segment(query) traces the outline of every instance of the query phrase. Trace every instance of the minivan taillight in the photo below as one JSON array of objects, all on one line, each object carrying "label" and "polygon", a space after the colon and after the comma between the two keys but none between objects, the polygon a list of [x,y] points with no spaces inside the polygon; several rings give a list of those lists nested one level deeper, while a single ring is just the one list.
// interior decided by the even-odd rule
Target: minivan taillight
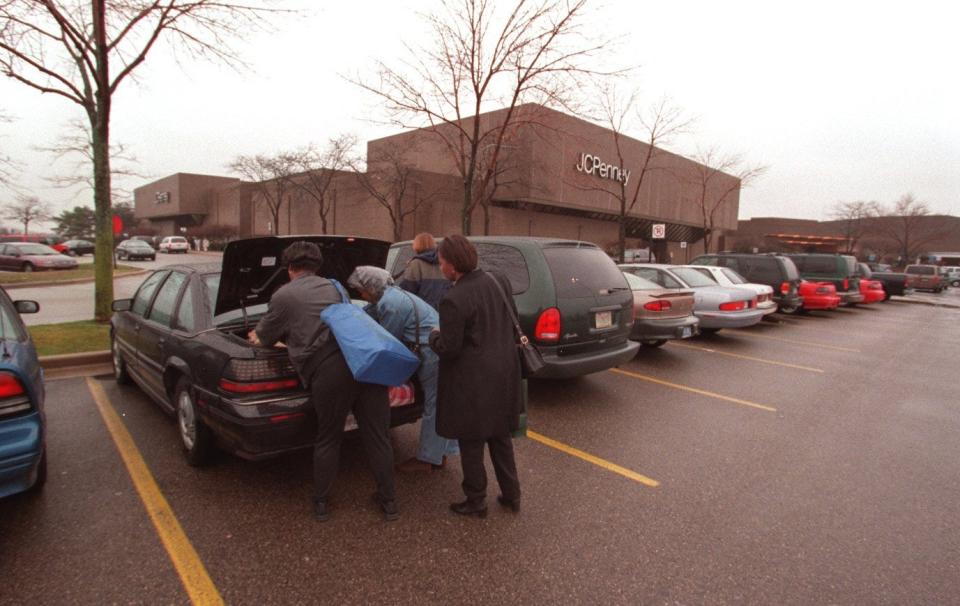
[{"label": "minivan taillight", "polygon": [[644,305],[644,309],[651,311],[660,312],[668,310],[672,308],[672,305],[670,301],[662,300],[658,300],[649,302]]},{"label": "minivan taillight", "polygon": [[24,387],[18,378],[10,372],[0,372],[0,418],[25,412],[31,410],[31,404]]},{"label": "minivan taillight", "polygon": [[789,293],[791,289],[791,285],[790,282],[783,282],[780,286],[780,292],[785,295]]},{"label": "minivan taillight", "polygon": [[561,317],[558,308],[548,308],[540,314],[536,324],[534,336],[536,340],[543,341],[558,341],[560,337],[561,327]]},{"label": "minivan taillight", "polygon": [[849,290],[849,281],[848,279],[844,279],[842,283],[843,289],[844,291]]}]

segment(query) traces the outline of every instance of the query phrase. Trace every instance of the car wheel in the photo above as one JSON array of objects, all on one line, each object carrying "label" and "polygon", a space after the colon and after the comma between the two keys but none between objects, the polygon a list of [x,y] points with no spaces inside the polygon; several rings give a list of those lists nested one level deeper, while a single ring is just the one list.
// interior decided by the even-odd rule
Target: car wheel
[{"label": "car wheel", "polygon": [[797,314],[800,310],[802,306],[799,305],[792,306],[780,307],[778,311],[783,314],[788,315],[792,315]]},{"label": "car wheel", "polygon": [[117,383],[123,385],[131,384],[131,379],[128,373],[125,362],[122,357],[116,337],[111,334],[111,354],[114,376]]},{"label": "car wheel", "polygon": [[960,287],[960,279],[958,279],[950,282],[950,285],[953,287]]},{"label": "car wheel", "polygon": [[211,454],[213,438],[211,433],[198,414],[190,388],[190,382],[183,377],[177,384],[175,395],[177,420],[178,428],[187,461],[192,466],[202,466],[208,462]]},{"label": "car wheel", "polygon": [[25,272],[33,272],[34,268],[33,264],[29,263],[24,263],[21,267],[22,271]]},{"label": "car wheel", "polygon": [[36,480],[29,490],[31,492],[38,492],[42,490],[47,480],[48,473],[47,470],[47,456],[46,449],[44,448],[38,468]]},{"label": "car wheel", "polygon": [[661,340],[646,340],[640,341],[641,345],[645,348],[658,348],[662,346],[666,343],[665,339]]}]

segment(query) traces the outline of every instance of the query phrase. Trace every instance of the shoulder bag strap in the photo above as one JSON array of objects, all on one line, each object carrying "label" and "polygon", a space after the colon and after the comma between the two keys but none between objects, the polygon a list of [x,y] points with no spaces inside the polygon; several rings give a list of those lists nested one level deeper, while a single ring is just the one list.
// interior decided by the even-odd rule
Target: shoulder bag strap
[{"label": "shoulder bag strap", "polygon": [[507,295],[499,281],[490,274],[486,272],[483,273],[495,284],[497,290],[500,294],[503,301],[507,308],[513,323],[516,335],[519,341],[524,344],[528,344],[528,339],[520,327],[518,318],[513,307],[507,297]]},{"label": "shoulder bag strap", "polygon": [[400,288],[397,289],[404,293],[411,302],[414,311],[416,327],[415,332],[415,338],[412,347],[412,352],[419,354],[420,348],[420,320],[416,302],[411,294]]}]

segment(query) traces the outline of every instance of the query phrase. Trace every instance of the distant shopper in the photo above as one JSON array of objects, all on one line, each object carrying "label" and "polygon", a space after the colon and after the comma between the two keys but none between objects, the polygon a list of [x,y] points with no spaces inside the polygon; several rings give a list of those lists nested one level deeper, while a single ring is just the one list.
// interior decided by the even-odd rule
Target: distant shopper
[{"label": "distant shopper", "polygon": [[203,238],[201,243],[202,251],[206,252],[209,248],[209,241],[207,238]]},{"label": "distant shopper", "polygon": [[452,283],[446,279],[440,270],[439,265],[436,242],[431,234],[426,232],[415,235],[412,246],[415,255],[406,266],[402,275],[399,285],[403,289],[415,294],[435,308],[439,309],[439,302],[450,287]]},{"label": "distant shopper", "polygon": [[437,423],[439,435],[459,439],[463,477],[462,487],[467,500],[451,504],[451,510],[458,514],[485,517],[487,476],[484,465],[484,447],[488,446],[501,493],[497,501],[515,512],[519,511],[521,494],[510,433],[517,429],[522,406],[521,373],[511,313],[500,290],[510,294],[511,288],[507,279],[478,269],[477,251],[467,239],[458,234],[444,239],[438,249],[439,266],[443,274],[454,283],[441,302],[439,312],[440,328],[430,334],[430,345],[440,358]]},{"label": "distant shopper", "polygon": [[317,414],[318,436],[314,451],[314,515],[320,522],[328,519],[328,500],[339,465],[339,452],[347,416],[352,407],[358,423],[361,438],[378,487],[374,497],[387,520],[396,520],[399,516],[395,501],[392,448],[389,436],[390,413],[387,387],[362,383],[355,380],[331,331],[320,319],[321,312],[331,304],[343,302],[340,293],[328,279],[315,275],[324,262],[318,246],[309,242],[299,241],[291,244],[284,251],[282,260],[291,280],[272,295],[268,311],[247,337],[255,344],[269,347],[281,341],[287,346],[290,358],[304,385],[309,388],[311,401]]},{"label": "distant shopper", "polygon": [[442,468],[445,464],[446,457],[458,454],[459,450],[456,440],[440,437],[436,430],[436,410],[439,364],[439,359],[429,346],[429,334],[440,324],[436,310],[418,297],[394,286],[392,277],[385,269],[371,266],[361,266],[356,268],[348,280],[348,284],[359,291],[363,299],[371,303],[369,310],[374,318],[389,332],[409,346],[416,345],[421,362],[417,375],[424,393],[424,409],[420,427],[419,446],[417,455],[397,465],[398,470],[404,472],[430,471]]}]

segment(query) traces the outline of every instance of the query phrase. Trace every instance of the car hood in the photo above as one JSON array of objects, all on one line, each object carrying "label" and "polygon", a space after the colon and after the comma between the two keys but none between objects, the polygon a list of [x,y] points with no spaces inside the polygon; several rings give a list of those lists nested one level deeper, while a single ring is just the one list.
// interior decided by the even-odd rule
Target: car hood
[{"label": "car hood", "polygon": [[355,267],[362,265],[384,266],[390,243],[382,240],[343,236],[270,236],[231,241],[224,250],[221,275],[214,315],[218,315],[241,308],[268,302],[274,291],[290,280],[280,260],[286,247],[296,241],[309,241],[318,245],[323,255],[323,264],[318,274],[322,276],[336,279],[344,285]]}]

